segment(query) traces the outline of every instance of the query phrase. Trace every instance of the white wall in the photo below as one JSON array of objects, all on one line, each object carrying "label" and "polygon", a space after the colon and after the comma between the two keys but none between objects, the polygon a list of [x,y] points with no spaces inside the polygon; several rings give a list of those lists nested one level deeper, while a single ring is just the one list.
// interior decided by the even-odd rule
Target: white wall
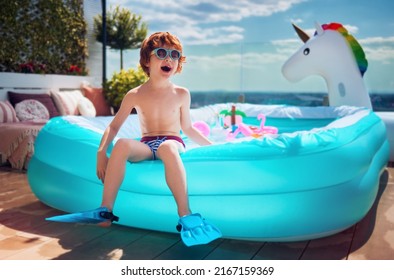
[{"label": "white wall", "polygon": [[0,100],[6,100],[8,97],[7,92],[10,91],[20,92],[37,93],[49,92],[51,88],[52,89],[79,89],[82,83],[94,84],[95,77],[85,76],[54,75],[30,74],[16,73],[12,73],[0,72]]}]

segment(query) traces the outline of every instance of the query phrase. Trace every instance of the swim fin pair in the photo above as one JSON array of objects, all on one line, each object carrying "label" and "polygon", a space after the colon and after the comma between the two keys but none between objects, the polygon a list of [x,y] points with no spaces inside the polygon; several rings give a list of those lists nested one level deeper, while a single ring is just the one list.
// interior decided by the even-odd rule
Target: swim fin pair
[{"label": "swim fin pair", "polygon": [[106,221],[110,220],[111,222],[115,221],[119,221],[119,217],[116,216],[105,207],[101,207],[96,209],[82,212],[75,213],[56,216],[46,218],[46,220],[51,221],[59,222],[74,223],[80,223],[97,224]]},{"label": "swim fin pair", "polygon": [[223,237],[221,231],[215,226],[204,219],[203,219],[201,215],[197,213],[191,214],[180,218],[177,227],[177,229],[180,233],[182,240],[186,246],[190,246],[206,244],[218,238]]},{"label": "swim fin pair", "polygon": [[[201,217],[201,214],[195,213],[180,218],[176,229],[180,232],[182,240],[186,246],[190,246],[206,244],[218,238],[222,237],[221,231],[216,227]],[[110,220],[111,222],[115,221],[119,221],[119,217],[116,216],[105,207],[101,207],[96,209],[87,211],[62,215],[45,218],[49,221],[72,223],[81,223],[96,224]]]}]

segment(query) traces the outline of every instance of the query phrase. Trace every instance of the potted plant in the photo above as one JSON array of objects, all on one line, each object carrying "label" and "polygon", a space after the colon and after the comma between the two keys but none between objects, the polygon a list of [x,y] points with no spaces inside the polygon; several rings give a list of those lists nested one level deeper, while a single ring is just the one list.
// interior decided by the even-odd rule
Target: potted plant
[{"label": "potted plant", "polygon": [[120,72],[115,72],[110,80],[105,83],[104,87],[105,95],[106,99],[110,105],[114,108],[115,112],[119,109],[121,103],[126,93],[130,90],[146,82],[147,78],[146,74],[145,74],[140,66],[136,69],[131,68],[127,70],[120,70]]}]

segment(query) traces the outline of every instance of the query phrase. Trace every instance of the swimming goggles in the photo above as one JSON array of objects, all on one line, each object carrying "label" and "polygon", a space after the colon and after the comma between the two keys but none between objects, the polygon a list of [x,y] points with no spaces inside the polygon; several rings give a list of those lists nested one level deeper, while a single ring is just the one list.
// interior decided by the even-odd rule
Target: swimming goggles
[{"label": "swimming goggles", "polygon": [[158,59],[163,60],[167,58],[168,55],[172,60],[179,60],[181,57],[181,52],[177,50],[173,49],[157,48],[153,50],[153,52],[156,56]]}]

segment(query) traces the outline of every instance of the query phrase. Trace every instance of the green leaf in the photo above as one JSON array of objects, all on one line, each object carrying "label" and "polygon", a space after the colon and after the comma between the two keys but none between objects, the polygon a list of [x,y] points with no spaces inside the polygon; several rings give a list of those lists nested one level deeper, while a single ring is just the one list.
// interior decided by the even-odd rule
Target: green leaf
[{"label": "green leaf", "polygon": [[140,66],[136,69],[120,70],[119,72],[115,72],[110,80],[107,81],[104,87],[105,91],[105,96],[110,105],[115,108],[119,108],[122,101],[127,92],[136,87],[147,81],[147,77]]},{"label": "green leaf", "polygon": [[[49,0],[39,0],[36,1],[24,0],[17,1],[3,1],[0,11],[0,35],[8,40],[0,40],[0,68],[3,68],[5,72],[16,72],[21,71],[20,64],[33,63],[35,73],[60,74],[68,74],[70,65],[75,65],[82,69],[81,74],[86,74],[86,60],[88,53],[86,36],[86,32],[87,25],[84,19],[83,10],[83,0],[71,0],[67,1]],[[41,65],[46,65],[43,71]]]},{"label": "green leaf", "polygon": [[[230,116],[232,115],[232,111],[231,110],[227,110],[225,109],[219,112],[221,113],[218,114],[222,115],[222,114],[226,116]],[[246,115],[243,111],[237,110],[235,110],[235,115],[239,115],[243,117],[246,117]]]}]

